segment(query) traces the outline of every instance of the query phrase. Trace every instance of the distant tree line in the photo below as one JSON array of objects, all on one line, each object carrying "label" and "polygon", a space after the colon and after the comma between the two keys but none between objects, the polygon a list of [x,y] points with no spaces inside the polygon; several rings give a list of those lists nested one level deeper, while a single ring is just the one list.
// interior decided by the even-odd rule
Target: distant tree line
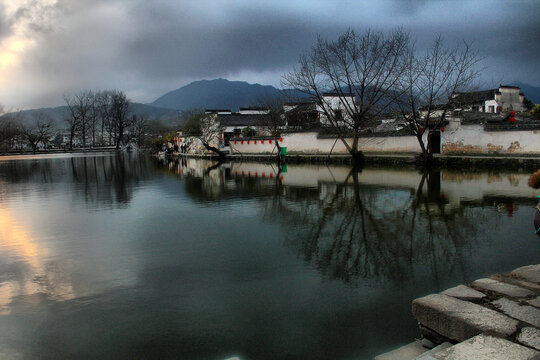
[{"label": "distant tree line", "polygon": [[128,130],[137,130],[139,141],[148,127],[148,119],[144,116],[137,116],[133,114],[130,109],[130,101],[124,92],[117,90],[106,90],[95,92],[88,90],[84,90],[77,93],[63,96],[68,109],[68,113],[65,120],[68,126],[69,136],[69,149],[73,148],[73,143],[75,138],[79,138],[83,147],[87,147],[89,141],[93,147],[97,145],[103,146],[108,145],[119,149],[123,142]]},{"label": "distant tree line", "polygon": [[52,133],[52,126],[53,122],[51,118],[42,112],[38,112],[35,116],[31,124],[26,124],[21,121],[20,115],[16,113],[14,114],[4,115],[0,120],[0,150],[2,152],[21,148],[28,145],[34,153],[37,151],[39,144],[44,144],[48,142]]},{"label": "distant tree line", "polygon": [[61,147],[71,151],[75,146],[86,147],[97,147],[112,146],[118,149],[129,140],[140,147],[149,147],[152,138],[170,131],[168,127],[156,119],[150,119],[148,115],[135,114],[131,108],[131,102],[123,91],[115,90],[106,90],[94,92],[89,90],[84,90],[77,93],[64,95],[64,101],[68,107],[63,120],[64,128],[55,128],[55,121],[43,111],[33,112],[24,117],[22,112],[11,112],[0,117],[0,152],[30,149],[35,153],[38,148]]}]

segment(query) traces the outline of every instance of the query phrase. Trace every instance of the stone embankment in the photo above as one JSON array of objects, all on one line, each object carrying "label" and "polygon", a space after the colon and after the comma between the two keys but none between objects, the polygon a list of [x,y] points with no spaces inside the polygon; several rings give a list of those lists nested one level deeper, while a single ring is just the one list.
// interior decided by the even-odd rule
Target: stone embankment
[{"label": "stone embankment", "polygon": [[519,268],[509,273],[476,280],[468,286],[460,285],[437,294],[433,294],[413,300],[412,311],[418,323],[423,338],[401,348],[376,357],[375,360],[406,360],[410,359],[425,360],[457,360],[472,359],[487,360],[510,359],[519,360],[540,359],[540,265],[532,265]]},{"label": "stone embankment", "polygon": [[[499,156],[451,155],[435,154],[435,163],[437,166],[450,168],[468,168],[491,169],[494,167],[498,167],[506,169],[524,169],[537,170],[540,166],[540,156]],[[417,163],[417,153],[364,153],[364,164],[391,166],[398,165],[402,166],[413,165]],[[288,163],[322,163],[351,164],[352,159],[351,155],[337,154],[330,155],[326,154],[289,154],[285,157],[284,161]],[[228,154],[221,160],[233,161],[276,162],[276,155],[268,154]],[[214,160],[219,160],[219,157],[213,154],[191,154],[171,153],[168,157],[174,158],[185,157],[202,158]]]}]

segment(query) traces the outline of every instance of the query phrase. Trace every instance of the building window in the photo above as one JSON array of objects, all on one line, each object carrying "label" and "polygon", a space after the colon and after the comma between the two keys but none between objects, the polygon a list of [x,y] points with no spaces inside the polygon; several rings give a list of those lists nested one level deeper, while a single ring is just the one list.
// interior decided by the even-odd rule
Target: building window
[{"label": "building window", "polygon": [[488,112],[490,113],[494,113],[495,111],[495,106],[491,105],[493,106],[488,106]]},{"label": "building window", "polygon": [[341,120],[343,119],[342,110],[334,110],[335,119],[337,120]]}]

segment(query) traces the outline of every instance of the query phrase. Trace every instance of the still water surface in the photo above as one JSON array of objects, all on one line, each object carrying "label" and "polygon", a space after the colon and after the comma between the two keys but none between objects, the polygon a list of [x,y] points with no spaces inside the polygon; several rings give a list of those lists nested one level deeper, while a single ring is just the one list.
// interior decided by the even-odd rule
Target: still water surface
[{"label": "still water surface", "polygon": [[419,334],[410,310],[412,299],[484,276],[540,261],[540,239],[534,235],[532,216],[538,190],[527,187],[528,174],[498,172],[476,173],[445,171],[423,175],[413,170],[368,168],[356,173],[343,166],[290,165],[281,171],[275,166],[243,162],[218,165],[199,160],[169,162],[144,156],[99,154],[98,155],[0,158],[0,358],[31,359],[228,359],[367,359],[413,340]]}]

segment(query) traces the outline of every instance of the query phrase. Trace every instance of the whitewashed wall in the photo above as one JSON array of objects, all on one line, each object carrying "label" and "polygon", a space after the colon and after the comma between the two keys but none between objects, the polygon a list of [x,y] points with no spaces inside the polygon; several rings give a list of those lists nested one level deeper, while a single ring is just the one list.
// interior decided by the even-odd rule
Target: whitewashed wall
[{"label": "whitewashed wall", "polygon": [[441,136],[442,152],[447,154],[456,153],[473,153],[488,154],[492,153],[523,154],[540,154],[540,130],[528,131],[484,131],[482,125],[468,125],[452,128],[448,128]]},{"label": "whitewashed wall", "polygon": [[[330,138],[318,138],[316,132],[307,132],[305,133],[296,133],[284,134],[280,143],[280,147],[287,147],[287,154],[328,154],[331,150],[333,154],[348,154],[345,146],[341,140]],[[359,149],[368,152],[419,152],[420,148],[416,138],[412,136],[401,136],[399,137],[372,137],[359,139]],[[261,145],[261,140],[244,140],[242,141],[237,139],[236,144],[231,141],[231,153],[237,153],[254,154],[258,153],[262,154],[275,152],[275,142],[270,143],[266,139]],[[348,143],[352,144],[352,139],[348,139]]]},{"label": "whitewashed wall", "polygon": [[[484,131],[482,125],[471,125],[461,126],[455,123],[450,123],[441,134],[441,152],[447,154],[459,153],[480,154],[491,154],[495,153],[508,154],[540,154],[540,130],[530,131]],[[287,147],[287,154],[328,154],[332,149],[332,154],[348,154],[347,150],[341,140],[318,138],[316,132],[309,132],[305,133],[299,133],[283,134],[280,146]],[[359,149],[365,152],[412,153],[420,153],[420,148],[415,136],[398,136],[396,137],[372,137],[359,139]],[[259,154],[268,154],[276,151],[274,143],[270,144],[266,139],[261,145],[261,140],[253,141],[237,140],[237,144],[231,143],[232,153]],[[348,139],[348,143],[352,143],[352,139]],[[427,143],[425,135],[423,142]]]}]

